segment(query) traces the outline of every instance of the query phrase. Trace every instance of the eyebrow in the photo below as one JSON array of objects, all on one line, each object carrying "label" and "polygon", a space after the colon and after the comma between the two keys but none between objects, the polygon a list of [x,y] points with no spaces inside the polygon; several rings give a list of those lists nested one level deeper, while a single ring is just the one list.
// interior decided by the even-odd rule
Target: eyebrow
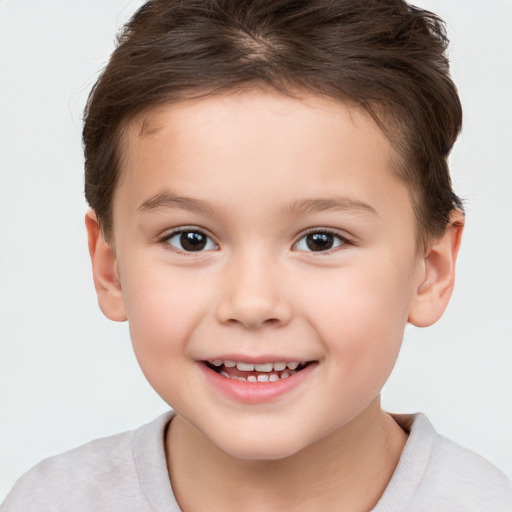
[{"label": "eyebrow", "polygon": [[370,213],[374,215],[379,216],[377,211],[370,205],[359,200],[348,197],[332,197],[328,198],[307,198],[295,202],[290,206],[285,208],[286,213],[300,214],[311,213],[329,210],[354,211],[357,212]]},{"label": "eyebrow", "polygon": [[153,211],[162,208],[176,208],[190,211],[214,213],[214,208],[205,202],[191,198],[177,195],[167,192],[162,192],[150,197],[143,202],[137,209],[141,211]]}]

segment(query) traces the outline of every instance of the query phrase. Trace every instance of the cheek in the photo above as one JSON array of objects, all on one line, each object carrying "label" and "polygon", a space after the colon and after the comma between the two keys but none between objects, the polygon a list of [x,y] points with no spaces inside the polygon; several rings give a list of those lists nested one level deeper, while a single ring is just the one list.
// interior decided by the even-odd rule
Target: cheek
[{"label": "cheek", "polygon": [[376,387],[380,389],[389,375],[397,358],[407,320],[410,297],[410,287],[403,282],[408,270],[402,273],[398,270],[408,268],[396,264],[386,265],[384,260],[383,265],[372,269],[368,264],[348,271],[340,270],[337,276],[331,276],[323,282],[316,281],[314,290],[309,299],[309,322],[313,324],[324,344],[329,357],[337,367],[332,370],[339,372],[357,389],[364,393],[364,388]]},{"label": "cheek", "polygon": [[180,368],[183,358],[187,356],[188,340],[200,320],[206,295],[201,288],[183,284],[179,280],[167,275],[140,275],[137,280],[126,284],[123,288],[131,337],[135,354],[141,367],[149,382],[157,389],[159,382],[168,379],[174,375],[179,376]]},{"label": "cheek", "polygon": [[[360,338],[363,333],[376,334],[367,340],[370,344],[370,339],[401,336],[407,320],[411,295],[412,272],[408,271],[408,267],[400,265],[400,262],[387,264],[384,260],[375,269],[361,261],[350,268],[337,269],[322,276],[316,275],[307,286],[302,287],[303,308],[310,311],[311,321],[317,323],[320,329],[325,329],[333,333],[339,332],[354,338]],[[300,293],[300,288],[296,288],[296,294]]]}]

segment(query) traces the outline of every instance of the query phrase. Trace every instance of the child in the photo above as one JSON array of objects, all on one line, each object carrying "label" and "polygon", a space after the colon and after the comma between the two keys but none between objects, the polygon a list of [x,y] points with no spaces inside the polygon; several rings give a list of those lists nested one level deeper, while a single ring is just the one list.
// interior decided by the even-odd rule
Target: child
[{"label": "child", "polygon": [[136,431],[95,442],[42,463],[20,480],[1,510],[178,510],[475,511],[511,511],[511,483],[486,461],[437,435],[424,416],[391,416],[380,410],[379,393],[395,362],[407,322],[424,327],[440,319],[449,299],[464,219],[461,204],[451,187],[446,159],[461,127],[461,109],[444,54],[446,43],[442,25],[435,16],[393,0],[291,2],[283,0],[189,0],[185,2],[159,0],[144,5],[127,26],[107,68],[92,91],[85,119],[86,196],[92,208],[86,218],[95,285],[101,310],[114,321],[128,320],[135,352],[148,381],[175,411]]}]

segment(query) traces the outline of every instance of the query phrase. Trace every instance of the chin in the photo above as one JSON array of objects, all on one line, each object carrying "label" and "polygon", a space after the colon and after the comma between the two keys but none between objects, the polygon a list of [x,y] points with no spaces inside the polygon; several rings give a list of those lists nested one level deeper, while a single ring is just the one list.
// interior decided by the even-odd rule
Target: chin
[{"label": "chin", "polygon": [[291,457],[299,452],[307,446],[308,444],[292,437],[288,431],[279,436],[268,436],[268,432],[256,434],[252,437],[246,436],[232,436],[228,439],[220,440],[210,439],[217,447],[230,456],[239,459],[246,460],[269,461],[281,460]]}]

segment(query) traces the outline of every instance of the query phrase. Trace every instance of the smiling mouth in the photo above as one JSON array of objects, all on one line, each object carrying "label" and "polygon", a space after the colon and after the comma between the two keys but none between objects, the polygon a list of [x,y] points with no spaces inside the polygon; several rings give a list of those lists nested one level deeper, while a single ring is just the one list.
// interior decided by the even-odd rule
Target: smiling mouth
[{"label": "smiling mouth", "polygon": [[275,382],[289,377],[299,372],[314,362],[313,361],[305,362],[294,361],[288,362],[272,362],[256,364],[238,361],[226,360],[203,361],[207,367],[225,378],[235,380],[247,382]]}]

